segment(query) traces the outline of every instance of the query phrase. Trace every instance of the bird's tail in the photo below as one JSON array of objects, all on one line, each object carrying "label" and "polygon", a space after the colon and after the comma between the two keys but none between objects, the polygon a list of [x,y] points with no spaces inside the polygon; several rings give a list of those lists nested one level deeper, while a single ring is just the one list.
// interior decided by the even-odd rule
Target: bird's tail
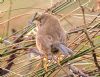
[{"label": "bird's tail", "polygon": [[61,51],[63,55],[69,54],[67,55],[73,55],[73,51],[69,48],[65,46],[66,45],[60,43],[60,44],[54,46]]}]

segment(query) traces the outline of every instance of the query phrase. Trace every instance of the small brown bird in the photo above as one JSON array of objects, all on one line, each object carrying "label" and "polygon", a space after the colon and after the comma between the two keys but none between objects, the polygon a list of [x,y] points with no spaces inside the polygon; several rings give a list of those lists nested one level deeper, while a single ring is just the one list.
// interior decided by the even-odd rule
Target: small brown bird
[{"label": "small brown bird", "polygon": [[38,21],[39,21],[39,25],[37,25],[38,31],[37,29],[36,40],[36,45],[40,53],[42,52],[43,53],[45,58],[45,62],[47,62],[48,58],[50,58],[50,55],[52,55],[51,51],[53,47],[55,50],[54,52],[56,53],[58,48],[63,54],[70,53],[68,54],[72,54],[72,51],[68,48],[65,46],[66,40],[66,36],[65,32],[61,26],[59,20],[53,15],[45,13],[42,13],[44,14],[37,16],[39,17],[34,18]]}]

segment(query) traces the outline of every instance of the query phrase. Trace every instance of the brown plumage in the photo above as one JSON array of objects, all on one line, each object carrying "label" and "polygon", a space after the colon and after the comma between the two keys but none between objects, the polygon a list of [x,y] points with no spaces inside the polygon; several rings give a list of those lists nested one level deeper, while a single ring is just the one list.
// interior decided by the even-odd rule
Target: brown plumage
[{"label": "brown plumage", "polygon": [[[53,54],[59,51],[58,50],[58,49],[53,46],[56,46],[60,44],[60,43],[65,44],[66,38],[65,33],[61,26],[60,27],[60,22],[59,21],[55,16],[45,13],[41,15],[37,17],[36,16],[36,20],[40,21],[39,22],[39,25],[37,25],[38,31],[37,29],[36,40],[36,45],[40,53],[42,53],[44,58],[43,59],[44,63],[44,67],[47,71],[48,62],[48,59],[54,59],[52,55]],[[55,50],[54,51],[52,54],[51,49]]]},{"label": "brown plumage", "polygon": [[36,18],[39,22],[40,24],[36,27],[38,27],[38,30],[36,36],[36,45],[39,51],[40,53],[41,51],[44,55],[48,55],[47,56],[51,54],[51,49],[52,45],[56,44],[54,45],[56,45],[60,43],[65,44],[66,38],[65,33],[61,26],[59,21],[55,16],[45,13]]}]

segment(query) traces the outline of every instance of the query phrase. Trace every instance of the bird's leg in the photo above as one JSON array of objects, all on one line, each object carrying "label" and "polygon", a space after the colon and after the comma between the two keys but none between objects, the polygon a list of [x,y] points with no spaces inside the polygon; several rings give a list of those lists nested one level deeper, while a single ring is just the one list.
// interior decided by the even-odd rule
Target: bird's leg
[{"label": "bird's leg", "polygon": [[[72,55],[73,55],[73,51],[64,45],[63,44],[59,44],[54,46],[59,49],[62,53],[65,57],[67,55],[65,54]],[[68,65],[69,69],[72,71],[74,72],[72,73],[79,75],[81,77],[89,77],[80,70],[76,67],[72,65]],[[60,57],[59,56],[59,58],[60,58]],[[60,61],[59,60],[59,62],[60,62]]]},{"label": "bird's leg", "polygon": [[60,62],[63,58],[65,56],[60,53],[58,53],[57,56],[57,63],[60,64]]},{"label": "bird's leg", "polygon": [[60,59],[61,54],[59,54],[56,59],[54,56],[52,57],[57,64],[62,70],[66,75],[68,75],[67,71],[63,68],[63,65],[62,67],[60,63],[61,57]]},{"label": "bird's leg", "polygon": [[58,52],[57,61],[59,65],[60,63],[60,61],[61,57],[60,59],[61,54],[59,53]]},{"label": "bird's leg", "polygon": [[48,63],[48,56],[46,54],[45,57],[43,59],[43,64],[46,71],[47,71]]}]

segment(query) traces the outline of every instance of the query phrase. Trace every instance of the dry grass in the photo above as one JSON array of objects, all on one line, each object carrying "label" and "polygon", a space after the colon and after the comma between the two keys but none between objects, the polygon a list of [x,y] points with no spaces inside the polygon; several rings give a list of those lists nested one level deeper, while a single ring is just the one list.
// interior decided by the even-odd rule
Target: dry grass
[{"label": "dry grass", "polygon": [[[6,32],[8,32],[9,36],[11,33],[11,29],[14,28],[17,30],[22,29],[26,26],[27,23],[33,14],[34,13],[38,11],[44,11],[42,9],[46,9],[51,6],[51,4],[49,0],[40,0],[40,2],[37,1],[39,0],[29,0],[31,1],[25,0],[13,0],[12,10],[14,11],[11,11],[10,19],[8,19],[8,14],[7,10],[9,9],[9,0],[4,0],[6,1],[2,4],[0,4],[0,7],[2,11],[6,11],[5,12],[1,12],[0,17],[0,35],[4,37],[5,39],[6,35]],[[36,71],[40,71],[39,75],[40,74],[45,73],[43,72],[41,73],[41,58],[39,61],[39,59],[37,60],[34,56],[31,61],[30,59],[29,61],[29,54],[28,54],[26,49],[24,49],[25,46],[30,44],[34,42],[29,41],[31,42],[23,41],[21,42],[17,44],[6,45],[2,44],[0,50],[1,54],[6,48],[8,51],[9,52],[16,51],[15,54],[16,54],[16,58],[10,62],[8,63],[6,60],[8,60],[11,54],[4,57],[0,58],[0,67],[5,68],[9,63],[13,62],[14,62],[14,64],[10,70],[10,73],[9,73],[3,76],[6,77],[20,77],[23,75],[26,77],[34,77],[35,74],[35,77],[38,77],[36,73],[38,72]],[[78,7],[78,3],[76,1],[74,4],[59,12],[56,14],[61,14],[62,16],[61,18],[60,16],[61,22],[61,24],[64,28],[68,34],[68,47],[70,47],[76,54],[87,49],[91,47],[91,46],[86,36],[83,32],[83,30],[79,31],[75,33],[72,33],[70,32],[78,30],[83,29],[82,26],[83,24],[84,26],[82,14],[80,9],[78,9],[72,13],[70,12]],[[93,58],[91,55],[91,51],[90,53],[86,54],[75,59],[70,61],[70,63],[76,66],[85,72],[91,76],[95,77],[99,77],[100,76],[94,63]],[[93,41],[94,45],[100,45],[100,23],[99,26],[98,27],[92,28],[92,27],[97,25],[100,21],[100,16],[98,16],[94,22],[90,25],[86,27],[90,29],[86,29],[88,33],[91,40]],[[98,13],[97,12],[95,13],[90,12],[87,8],[85,8],[86,18],[86,25],[87,25],[92,22],[95,17],[96,17]],[[65,74],[63,70],[59,66],[55,72],[50,74],[50,76],[49,75],[49,73],[45,75],[45,77],[63,77]],[[96,56],[98,60],[98,64],[100,64],[100,57],[99,50],[100,52],[100,47],[96,49],[95,49],[97,56]],[[21,50],[17,51],[16,50],[19,50],[15,48],[15,50],[13,48],[14,47],[18,45]],[[9,22],[9,30],[10,31],[6,31],[8,20]],[[89,0],[81,0],[81,2],[82,4],[87,2]],[[63,65],[65,71],[66,70],[69,74],[69,71],[65,65],[64,66]],[[94,3],[92,2],[90,2],[89,4],[88,2],[88,7],[92,7],[90,6]],[[15,40],[12,40],[12,35],[9,39],[8,37],[9,40],[13,41]],[[18,8],[23,8],[21,9],[17,10],[13,10],[14,9]],[[41,8],[41,9],[33,9],[33,7],[36,8]],[[54,64],[51,61],[50,65]],[[26,8],[28,9],[22,9],[25,8]],[[17,34],[21,34],[21,31],[20,33]],[[33,47],[33,44],[32,46],[29,47]],[[28,8],[26,7],[30,7]],[[40,75],[39,77],[41,77]],[[27,3],[28,2],[30,3]],[[67,61],[67,58],[66,59]]]}]

